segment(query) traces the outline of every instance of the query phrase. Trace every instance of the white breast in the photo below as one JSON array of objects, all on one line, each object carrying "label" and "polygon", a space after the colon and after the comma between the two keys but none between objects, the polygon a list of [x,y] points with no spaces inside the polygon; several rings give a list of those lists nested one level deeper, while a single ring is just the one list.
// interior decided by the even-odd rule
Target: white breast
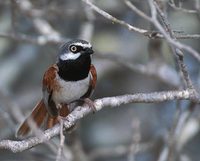
[{"label": "white breast", "polygon": [[78,81],[65,81],[57,76],[57,78],[56,78],[59,83],[61,87],[62,88],[58,91],[60,92],[54,91],[53,95],[53,99],[56,104],[63,103],[69,103],[76,100],[80,99],[87,91],[89,87],[90,77],[90,75],[88,75],[88,77],[82,80]]}]

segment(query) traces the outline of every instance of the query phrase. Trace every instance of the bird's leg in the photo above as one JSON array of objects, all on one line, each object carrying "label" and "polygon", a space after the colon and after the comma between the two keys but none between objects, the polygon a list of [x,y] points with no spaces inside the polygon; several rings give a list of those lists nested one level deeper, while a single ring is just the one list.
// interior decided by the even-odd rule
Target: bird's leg
[{"label": "bird's leg", "polygon": [[79,100],[83,101],[83,103],[87,104],[92,110],[94,114],[96,111],[97,111],[93,101],[89,98],[83,98]]},{"label": "bird's leg", "polygon": [[[58,109],[58,117],[57,115],[58,121],[60,124],[61,126],[63,123],[63,121],[69,121],[67,118],[67,117],[70,113],[69,109],[68,108],[68,104],[59,104],[58,107],[59,111]],[[71,132],[75,129],[75,125],[77,124],[73,125],[69,128],[65,129],[68,131],[66,132]]]}]

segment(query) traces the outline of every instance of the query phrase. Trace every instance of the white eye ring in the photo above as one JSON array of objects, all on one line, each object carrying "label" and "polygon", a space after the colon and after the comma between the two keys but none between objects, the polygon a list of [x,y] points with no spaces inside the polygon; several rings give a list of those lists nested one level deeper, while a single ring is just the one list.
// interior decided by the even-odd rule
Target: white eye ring
[{"label": "white eye ring", "polygon": [[71,45],[73,46],[70,46],[70,51],[74,53],[75,52],[77,51],[77,47],[75,45]]}]

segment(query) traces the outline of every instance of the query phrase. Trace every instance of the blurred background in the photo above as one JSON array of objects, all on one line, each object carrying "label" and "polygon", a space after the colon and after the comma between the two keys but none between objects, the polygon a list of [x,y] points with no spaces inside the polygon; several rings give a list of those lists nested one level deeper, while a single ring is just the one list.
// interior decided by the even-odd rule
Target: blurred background
[{"label": "blurred background", "polygon": [[[108,20],[90,9],[86,4],[79,0],[0,0],[0,140],[7,139],[17,140],[15,136],[15,132],[20,123],[32,109],[36,103],[42,96],[42,89],[41,84],[43,75],[48,66],[55,63],[58,49],[62,42],[72,39],[81,38],[90,41],[95,51],[93,62],[97,69],[98,77],[98,83],[92,99],[127,94],[132,94],[140,92],[148,92],[183,89],[183,83],[174,57],[167,43],[162,39],[150,39],[141,34],[130,31],[126,28]],[[91,114],[80,120],[75,130],[71,133],[66,135],[66,142],[62,156],[62,161],[157,161],[171,160],[192,161],[200,160],[200,135],[199,131],[200,123],[200,109],[192,103],[187,101],[172,101],[158,104],[130,104],[114,108],[105,108],[95,114]],[[176,34],[200,34],[200,0],[159,0],[163,10],[167,15],[170,23]],[[0,160],[5,161],[55,161],[59,144],[59,137],[55,137],[48,142],[23,152],[15,154],[6,150],[0,150]],[[139,16],[126,6],[123,0],[97,0],[92,2],[103,10],[120,19],[137,27],[148,30],[157,31],[150,23]],[[196,90],[200,92],[200,69],[199,62],[189,54],[185,52],[185,62]],[[135,6],[149,15],[150,13],[149,6],[146,0],[131,0]],[[179,41],[189,45],[200,53],[200,39],[180,39]]]}]

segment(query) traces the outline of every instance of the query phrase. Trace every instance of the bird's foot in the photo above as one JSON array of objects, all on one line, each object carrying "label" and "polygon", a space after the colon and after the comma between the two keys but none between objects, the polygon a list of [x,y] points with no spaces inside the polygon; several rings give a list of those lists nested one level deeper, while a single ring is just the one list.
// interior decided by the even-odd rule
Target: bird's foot
[{"label": "bird's foot", "polygon": [[85,99],[80,99],[91,108],[94,114],[96,111],[97,111],[93,101],[92,100],[88,98],[83,98]]}]

